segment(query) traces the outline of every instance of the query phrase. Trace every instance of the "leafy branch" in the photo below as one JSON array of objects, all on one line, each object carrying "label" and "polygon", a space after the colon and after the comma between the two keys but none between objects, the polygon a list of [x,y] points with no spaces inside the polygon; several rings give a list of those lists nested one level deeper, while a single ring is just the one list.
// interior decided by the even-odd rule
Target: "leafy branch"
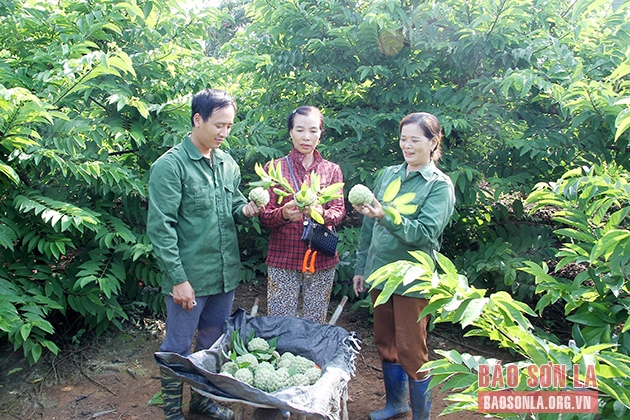
[{"label": "leafy branch", "polygon": [[281,161],[276,164],[272,158],[267,174],[262,165],[258,163],[255,164],[255,171],[261,180],[250,182],[250,185],[255,187],[272,188],[273,192],[278,195],[278,204],[280,204],[285,197],[292,197],[295,201],[297,206],[302,210],[308,210],[312,219],[321,224],[325,223],[323,216],[316,211],[312,206],[316,204],[322,205],[328,202],[343,197],[339,192],[343,187],[344,183],[334,183],[324,188],[321,188],[321,177],[313,171],[310,174],[310,183],[303,182],[297,192],[282,174]]}]

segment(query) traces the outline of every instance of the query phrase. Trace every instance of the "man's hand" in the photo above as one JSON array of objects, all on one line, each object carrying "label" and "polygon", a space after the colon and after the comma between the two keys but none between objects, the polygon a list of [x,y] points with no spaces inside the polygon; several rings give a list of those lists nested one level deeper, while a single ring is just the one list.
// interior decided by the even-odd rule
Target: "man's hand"
[{"label": "man's hand", "polygon": [[181,305],[184,310],[192,311],[193,307],[197,305],[195,298],[195,294],[193,289],[189,282],[185,280],[185,282],[173,286],[172,292],[171,294],[175,303]]},{"label": "man's hand", "polygon": [[260,206],[256,205],[253,201],[251,201],[241,209],[244,215],[245,216],[249,218],[251,217],[258,216],[265,208],[265,206]]},{"label": "man's hand", "polygon": [[365,291],[364,280],[364,276],[357,275],[353,277],[353,286],[355,294],[358,297],[360,293],[364,292]]}]

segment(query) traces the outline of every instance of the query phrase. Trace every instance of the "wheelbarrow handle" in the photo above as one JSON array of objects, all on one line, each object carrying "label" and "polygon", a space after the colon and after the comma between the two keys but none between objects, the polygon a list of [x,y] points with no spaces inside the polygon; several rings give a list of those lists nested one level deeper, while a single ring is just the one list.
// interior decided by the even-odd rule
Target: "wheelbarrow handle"
[{"label": "wheelbarrow handle", "polygon": [[335,310],[329,322],[330,325],[334,325],[337,321],[341,314],[344,307],[348,300],[348,296],[344,296],[339,304]]},{"label": "wheelbarrow handle", "polygon": [[257,296],[254,301],[254,303],[251,309],[250,316],[254,317],[257,316],[258,309],[259,305],[259,299]]}]

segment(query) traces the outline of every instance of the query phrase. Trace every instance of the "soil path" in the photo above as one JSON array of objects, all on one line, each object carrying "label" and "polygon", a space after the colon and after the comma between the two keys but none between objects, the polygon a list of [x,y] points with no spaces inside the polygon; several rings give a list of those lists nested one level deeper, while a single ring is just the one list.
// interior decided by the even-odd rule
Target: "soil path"
[{"label": "soil path", "polygon": [[[125,326],[125,331],[109,334],[80,349],[67,350],[55,357],[47,356],[35,366],[29,367],[19,352],[13,353],[11,347],[5,345],[0,348],[0,419],[48,420],[98,419],[102,420],[163,419],[160,407],[147,404],[160,388],[159,371],[152,358],[163,338],[163,322],[145,319]],[[362,340],[362,349],[357,359],[356,374],[349,384],[349,397],[348,408],[350,420],[367,419],[369,412],[384,406],[384,394],[380,364],[373,342],[371,323],[366,318],[366,312],[354,312],[348,303],[336,324],[350,331],[356,331]],[[259,299],[259,317],[266,314],[266,292],[264,281],[240,285],[236,294],[235,307],[251,308],[257,296]],[[489,356],[488,351],[475,344],[479,351],[471,350],[471,344],[444,330],[438,331],[430,336],[429,348],[454,349]],[[435,391],[431,418],[436,418],[449,403],[443,399],[446,395]],[[439,417],[445,420],[471,420],[484,418],[480,413],[463,412]],[[333,300],[330,307],[332,313],[339,303]],[[192,420],[203,420],[202,416],[188,416]],[[251,408],[246,408],[246,418],[250,418]],[[399,419],[412,419],[410,415]]]}]

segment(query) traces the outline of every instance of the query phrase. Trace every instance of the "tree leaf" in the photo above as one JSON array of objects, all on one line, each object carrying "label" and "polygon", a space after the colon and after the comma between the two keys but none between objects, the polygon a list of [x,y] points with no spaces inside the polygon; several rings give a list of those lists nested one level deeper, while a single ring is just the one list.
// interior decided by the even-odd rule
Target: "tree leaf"
[{"label": "tree leaf", "polygon": [[399,178],[395,178],[386,188],[383,197],[383,201],[386,203],[393,201],[397,195],[400,189],[402,182],[403,181]]}]

